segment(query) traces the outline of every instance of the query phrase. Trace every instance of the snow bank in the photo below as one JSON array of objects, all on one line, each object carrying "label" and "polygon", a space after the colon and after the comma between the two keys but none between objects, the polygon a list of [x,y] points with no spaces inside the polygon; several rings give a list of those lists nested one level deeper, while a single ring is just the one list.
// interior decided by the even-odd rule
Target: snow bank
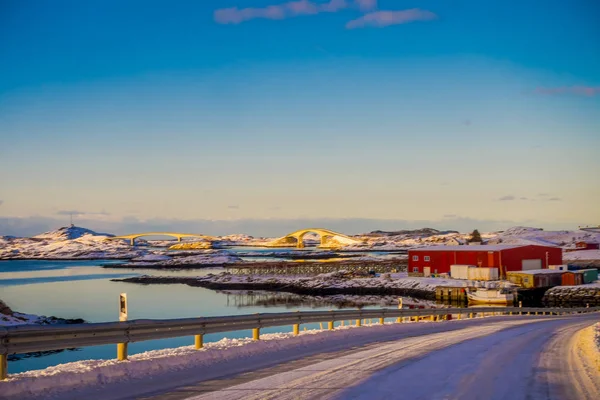
[{"label": "snow bank", "polygon": [[[264,334],[259,342],[248,339],[223,339],[218,342],[205,344],[204,349],[196,350],[193,346],[151,351],[131,356],[128,361],[122,362],[114,360],[88,360],[64,364],[40,370],[10,375],[7,381],[1,383],[3,399],[21,399],[39,396],[45,398],[59,396],[75,389],[80,390],[88,388],[96,390],[105,389],[116,384],[136,385],[136,381],[164,379],[169,376],[178,379],[187,372],[192,372],[196,380],[198,375],[205,376],[202,372],[213,371],[226,367],[229,371],[232,365],[247,365],[247,360],[255,356],[264,361],[275,357],[285,351],[288,357],[299,357],[311,352],[319,351],[319,346],[323,349],[327,346],[347,346],[351,343],[361,344],[378,340],[396,338],[400,332],[419,332],[429,325],[439,331],[444,328],[441,324],[415,323],[377,325],[359,328],[352,326],[337,327],[334,331],[323,331],[317,330],[301,331],[299,336],[294,336],[290,333]],[[479,321],[457,321],[469,324],[482,323]]]}]

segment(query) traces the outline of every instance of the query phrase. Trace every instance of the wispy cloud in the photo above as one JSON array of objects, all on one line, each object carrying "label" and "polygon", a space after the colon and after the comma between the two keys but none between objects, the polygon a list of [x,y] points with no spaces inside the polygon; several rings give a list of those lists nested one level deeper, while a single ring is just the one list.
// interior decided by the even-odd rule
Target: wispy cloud
[{"label": "wispy cloud", "polygon": [[355,0],[355,4],[359,7],[361,11],[367,11],[375,9],[377,6],[377,0]]},{"label": "wispy cloud", "polygon": [[2,200],[0,200],[0,205],[2,205],[4,201]]},{"label": "wispy cloud", "polygon": [[228,207],[226,208],[230,209],[234,209],[236,210],[240,208],[238,205],[228,205]]},{"label": "wispy cloud", "polygon": [[552,197],[547,200],[549,201],[562,201],[562,199],[558,197]]},{"label": "wispy cloud", "polygon": [[379,28],[408,23],[416,21],[426,21],[436,19],[437,15],[432,12],[415,8],[413,9],[398,11],[377,11],[369,13],[357,19],[350,21],[346,24],[346,29],[353,29],[369,27],[374,27]]},{"label": "wispy cloud", "polygon": [[376,6],[377,2],[373,0],[330,0],[325,3],[320,3],[307,0],[297,0],[270,6],[257,8],[241,8],[235,7],[219,9],[214,12],[214,18],[217,23],[224,24],[239,24],[243,22],[255,19],[262,19],[281,20],[294,17],[319,14],[320,13],[334,13],[352,7],[356,7],[364,11],[371,10]]},{"label": "wispy cloud", "polygon": [[566,94],[577,95],[581,96],[592,97],[600,94],[600,86],[563,86],[561,87],[540,87],[536,88],[534,92],[537,94],[546,95],[561,95]]},{"label": "wispy cloud", "polygon": [[506,195],[499,198],[498,201],[511,201],[516,200],[516,197],[512,195]]},{"label": "wispy cloud", "polygon": [[90,212],[74,210],[61,210],[56,213],[58,215],[67,215],[80,216],[78,217],[85,216],[91,217],[96,216],[109,216],[110,214],[104,211],[98,212]]}]

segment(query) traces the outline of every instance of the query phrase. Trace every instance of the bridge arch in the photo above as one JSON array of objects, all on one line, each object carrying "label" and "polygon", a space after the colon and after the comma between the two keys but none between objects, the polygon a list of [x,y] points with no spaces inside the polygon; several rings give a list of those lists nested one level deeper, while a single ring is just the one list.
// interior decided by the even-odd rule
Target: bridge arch
[{"label": "bridge arch", "polygon": [[269,243],[268,246],[277,247],[290,247],[294,246],[298,248],[304,248],[304,236],[310,233],[316,233],[320,238],[320,243],[318,247],[325,248],[332,247],[336,247],[331,244],[332,241],[338,245],[349,244],[356,244],[361,243],[361,241],[343,234],[326,229],[320,228],[310,228],[299,230],[286,235]]},{"label": "bridge arch", "polygon": [[182,242],[182,238],[201,238],[207,240],[213,241],[217,239],[216,237],[200,234],[179,233],[175,232],[146,232],[144,233],[140,233],[125,235],[118,236],[107,238],[110,240],[129,240],[131,246],[135,246],[135,239],[142,237],[149,236],[167,236],[176,238],[178,242]]}]

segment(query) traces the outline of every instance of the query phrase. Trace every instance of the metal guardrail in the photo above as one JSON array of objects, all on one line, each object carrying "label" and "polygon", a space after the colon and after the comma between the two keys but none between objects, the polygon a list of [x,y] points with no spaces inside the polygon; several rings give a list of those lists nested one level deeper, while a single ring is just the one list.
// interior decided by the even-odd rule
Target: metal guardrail
[{"label": "metal guardrail", "polygon": [[303,324],[327,322],[330,330],[334,328],[334,321],[356,320],[356,326],[361,326],[363,320],[378,319],[382,325],[387,318],[415,318],[429,317],[434,321],[441,316],[458,315],[458,319],[465,315],[469,318],[479,315],[519,315],[544,314],[559,315],[600,311],[600,307],[584,308],[528,308],[506,307],[478,307],[474,308],[412,309],[378,309],[268,313],[219,317],[209,317],[163,320],[137,320],[118,322],[82,324],[75,325],[41,326],[32,325],[0,327],[0,381],[7,378],[7,355],[14,354],[111,344],[120,344],[118,360],[127,360],[127,343],[187,336],[194,336],[197,349],[203,348],[203,334],[218,333],[253,329],[253,339],[260,340],[260,328],[292,325],[294,335],[299,334],[299,326]]}]

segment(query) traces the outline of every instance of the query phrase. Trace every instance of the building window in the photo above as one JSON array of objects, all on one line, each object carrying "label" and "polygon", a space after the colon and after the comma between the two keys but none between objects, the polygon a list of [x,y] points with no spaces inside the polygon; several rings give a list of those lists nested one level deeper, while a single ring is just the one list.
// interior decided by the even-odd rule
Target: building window
[{"label": "building window", "polygon": [[430,260],[430,256],[424,256],[424,261],[429,262]]},{"label": "building window", "polygon": [[417,261],[419,260],[419,256],[415,255],[413,255],[412,259],[413,261]]},{"label": "building window", "polygon": [[413,272],[418,273],[419,272],[419,268],[417,267],[413,267]]}]

